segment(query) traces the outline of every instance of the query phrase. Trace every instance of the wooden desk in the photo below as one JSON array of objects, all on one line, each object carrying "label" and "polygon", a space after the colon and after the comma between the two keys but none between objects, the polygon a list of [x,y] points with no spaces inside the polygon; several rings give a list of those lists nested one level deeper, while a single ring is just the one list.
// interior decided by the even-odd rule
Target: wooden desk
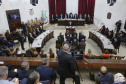
[{"label": "wooden desk", "polygon": [[96,42],[100,47],[103,53],[105,50],[108,50],[110,54],[114,48],[113,44],[111,44],[111,41],[103,35],[100,33],[96,31],[89,31],[89,38],[90,38]]},{"label": "wooden desk", "polygon": [[86,59],[84,60],[88,63],[88,67],[91,68],[100,68],[102,66],[106,66],[108,68],[118,68],[118,60],[114,60],[104,59]]},{"label": "wooden desk", "polygon": [[68,29],[69,33],[73,34],[72,33],[75,31],[75,27],[73,26],[67,26],[66,28],[66,32]]},{"label": "wooden desk", "polygon": [[85,20],[86,19],[58,19],[58,26],[69,26],[69,24],[70,20],[73,24],[73,26],[84,26]]},{"label": "wooden desk", "polygon": [[54,37],[53,32],[55,31],[48,30],[38,36],[33,42],[31,47],[34,48],[36,48],[37,51],[40,52],[40,50],[45,44],[48,40]]}]

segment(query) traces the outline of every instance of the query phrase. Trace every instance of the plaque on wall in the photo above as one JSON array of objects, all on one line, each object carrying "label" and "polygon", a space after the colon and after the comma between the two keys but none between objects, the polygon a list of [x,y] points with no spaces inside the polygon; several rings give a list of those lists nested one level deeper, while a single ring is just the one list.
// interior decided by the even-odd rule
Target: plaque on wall
[{"label": "plaque on wall", "polygon": [[111,19],[112,14],[109,12],[107,15],[107,19]]}]

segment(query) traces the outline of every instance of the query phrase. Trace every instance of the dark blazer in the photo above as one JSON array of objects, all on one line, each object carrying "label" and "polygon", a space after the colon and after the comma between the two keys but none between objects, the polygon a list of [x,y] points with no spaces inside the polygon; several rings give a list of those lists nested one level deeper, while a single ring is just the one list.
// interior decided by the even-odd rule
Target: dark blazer
[{"label": "dark blazer", "polygon": [[62,42],[60,40],[56,40],[56,44],[62,44]]},{"label": "dark blazer", "polygon": [[96,80],[97,84],[101,84],[101,82],[108,82],[109,84],[113,84],[114,82],[114,78],[112,73],[108,73],[104,75],[98,75],[96,76]]},{"label": "dark blazer", "polygon": [[53,69],[53,68],[41,66],[38,66],[36,69],[36,70],[40,75],[40,81],[50,80],[50,84],[51,84],[51,83],[53,79],[56,80],[56,74]]},{"label": "dark blazer", "polygon": [[36,38],[37,37],[36,34],[32,33],[33,38]]},{"label": "dark blazer", "polygon": [[111,39],[112,38],[112,34],[108,34],[107,37],[107,38]]},{"label": "dark blazer", "polygon": [[12,79],[16,77],[17,77],[17,73],[15,72],[11,71],[9,72],[8,73],[8,78],[12,78]]},{"label": "dark blazer", "polygon": [[36,33],[37,37],[38,36],[40,35],[40,31],[37,30]]},{"label": "dark blazer", "polygon": [[43,28],[39,28],[40,33],[42,33],[43,32]]},{"label": "dark blazer", "polygon": [[28,39],[31,44],[34,40],[34,38],[30,36],[28,36]]},{"label": "dark blazer", "polygon": [[64,78],[68,78],[75,77],[75,59],[72,55],[67,53],[68,52],[61,51],[57,51],[58,59],[58,64],[57,73]]},{"label": "dark blazer", "polygon": [[24,42],[24,38],[23,35],[19,34],[18,38],[19,42]]},{"label": "dark blazer", "polygon": [[76,19],[78,19],[78,16],[76,16],[76,18],[75,17],[75,16],[74,14],[74,19]]},{"label": "dark blazer", "polygon": [[21,80],[24,78],[28,78],[28,77],[30,74],[31,73],[34,71],[26,70],[19,70],[17,74],[17,75],[20,81]]},{"label": "dark blazer", "polygon": [[70,36],[66,36],[66,39],[71,39],[71,37]]}]

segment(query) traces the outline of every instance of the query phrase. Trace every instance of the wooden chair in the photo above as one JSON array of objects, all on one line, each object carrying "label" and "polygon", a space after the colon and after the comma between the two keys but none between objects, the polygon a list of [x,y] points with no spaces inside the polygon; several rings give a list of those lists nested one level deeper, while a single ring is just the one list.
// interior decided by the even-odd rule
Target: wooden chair
[{"label": "wooden chair", "polygon": [[50,53],[50,58],[54,58],[54,53],[52,53],[51,55]]},{"label": "wooden chair", "polygon": [[70,44],[71,43],[71,39],[66,39],[66,42],[67,40]]},{"label": "wooden chair", "polygon": [[62,44],[56,44],[56,48],[60,49],[61,45]]}]

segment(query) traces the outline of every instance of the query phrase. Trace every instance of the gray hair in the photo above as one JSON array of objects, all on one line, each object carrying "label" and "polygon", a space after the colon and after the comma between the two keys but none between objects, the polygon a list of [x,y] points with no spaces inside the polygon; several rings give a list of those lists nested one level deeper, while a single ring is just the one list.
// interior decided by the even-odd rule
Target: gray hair
[{"label": "gray hair", "polygon": [[8,72],[8,67],[6,66],[0,66],[0,78],[4,78],[5,76]]},{"label": "gray hair", "polygon": [[25,62],[22,62],[21,67],[22,69],[26,69],[29,64],[26,60]]},{"label": "gray hair", "polygon": [[42,65],[47,65],[47,59],[46,59],[42,61]]},{"label": "gray hair", "polygon": [[28,78],[29,82],[29,84],[34,84],[37,80],[39,78],[38,75],[39,73],[35,71],[31,73]]}]

